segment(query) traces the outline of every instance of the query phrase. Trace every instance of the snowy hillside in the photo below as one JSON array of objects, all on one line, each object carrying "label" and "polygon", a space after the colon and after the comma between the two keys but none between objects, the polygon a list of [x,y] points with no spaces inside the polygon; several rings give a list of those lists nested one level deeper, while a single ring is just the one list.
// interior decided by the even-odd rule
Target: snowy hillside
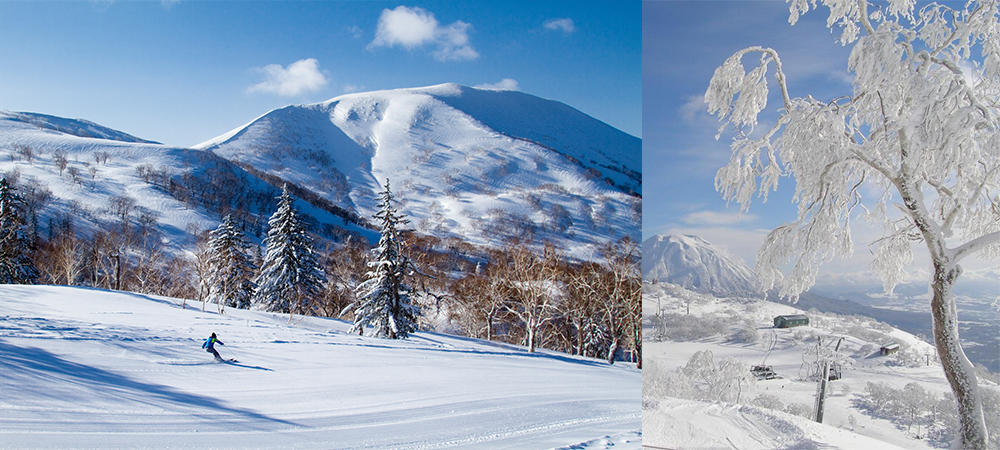
[{"label": "snowy hillside", "polygon": [[[406,341],[390,341],[347,334],[348,324],[337,320],[297,317],[230,309],[223,316],[196,303],[183,308],[179,300],[92,289],[46,286],[4,286],[0,293],[0,424],[1,446],[13,448],[375,448],[416,449],[445,448],[637,448],[641,446],[639,396],[641,373],[633,367],[541,351],[531,355],[522,348],[431,333],[418,333]],[[218,348],[224,356],[238,356],[239,363],[216,363],[199,346],[214,331],[226,345]]]},{"label": "snowy hillside", "polygon": [[368,218],[375,210],[374,194],[388,178],[417,231],[441,237],[458,237],[478,243],[498,244],[507,238],[560,242],[578,257],[587,258],[593,252],[590,244],[628,236],[639,237],[641,197],[641,141],[563,104],[516,92],[483,90],[451,84],[345,95],[318,104],[290,106],[269,112],[249,124],[196,146],[248,167],[303,185],[339,207]]},{"label": "snowy hillside", "polygon": [[760,288],[755,273],[744,264],[721,251],[700,237],[677,235],[658,235],[644,241],[642,247],[642,275],[645,280],[656,280],[676,284],[695,291],[723,296],[732,295],[759,295]]},{"label": "snowy hillside", "polygon": [[[71,219],[75,230],[102,229],[122,218],[113,211],[116,200],[126,199],[131,206],[130,219],[134,224],[145,221],[161,232],[164,246],[174,253],[193,250],[192,230],[215,229],[223,214],[241,207],[259,214],[259,218],[245,218],[250,224],[249,231],[261,233],[279,190],[224,159],[203,151],[168,147],[154,143],[134,142],[137,138],[87,122],[26,113],[4,113],[0,118],[0,172],[11,178],[36,211],[38,232],[43,236],[53,232],[53,224]],[[355,232],[372,233],[327,211],[300,201],[295,205],[322,223],[332,223]],[[52,126],[40,126],[34,118],[45,121]]]},{"label": "snowy hillside", "polygon": [[62,133],[84,138],[90,138],[110,140],[123,142],[157,144],[155,142],[146,140],[81,119],[68,119],[49,115],[33,113],[24,113],[5,111],[0,111],[0,121],[19,122],[32,125],[41,130],[46,130],[50,132]]},{"label": "snowy hillside", "polygon": [[811,449],[815,448],[853,450],[867,449],[876,450],[900,450],[904,448],[846,430],[817,423],[795,415],[754,406],[711,403],[690,400],[664,399],[654,410],[645,412],[643,418],[644,437],[649,444],[669,448],[718,448],[756,450],[787,449]]},{"label": "snowy hillside", "polygon": [[[804,311],[789,304],[714,297],[687,291],[677,285],[645,283],[643,289],[644,339],[644,423],[646,444],[667,447],[724,446],[745,449],[782,448],[813,448],[870,449],[898,447],[912,449],[949,448],[946,411],[954,408],[953,400],[942,400],[950,390],[932,346],[908,333],[867,318]],[[739,382],[721,381],[715,399],[726,398],[722,403],[701,402],[678,374],[679,368],[702,364],[706,350],[722,374],[723,367],[736,371],[728,374],[746,377]],[[836,363],[843,377],[831,382],[822,429],[806,417],[789,418],[789,414],[810,416],[816,396],[817,351]],[[911,412],[885,412],[889,409],[869,391],[914,393]],[[773,317],[786,314],[807,314],[810,325],[778,330],[773,327]],[[760,380],[748,375],[750,366],[769,365],[778,378]],[[980,377],[980,387],[995,399],[1000,399],[1000,389],[995,382]],[[690,428],[662,428],[676,417],[692,417]],[[1000,427],[1000,413],[995,406],[987,406],[989,427]],[[903,349],[892,355],[880,355],[879,348],[896,342]],[[697,430],[723,430],[713,436],[700,435]],[[885,443],[874,445],[853,433]]]}]

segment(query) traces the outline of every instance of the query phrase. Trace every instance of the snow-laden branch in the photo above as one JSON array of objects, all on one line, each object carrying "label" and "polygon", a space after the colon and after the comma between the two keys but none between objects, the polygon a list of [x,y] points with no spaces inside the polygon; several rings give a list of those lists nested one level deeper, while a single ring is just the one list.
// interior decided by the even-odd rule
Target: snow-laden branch
[{"label": "snow-laden branch", "polygon": [[[820,3],[829,8],[828,28],[842,27],[841,43],[853,45],[846,66],[854,77],[851,94],[826,103],[810,98],[790,98],[778,52],[758,45],[737,51],[715,71],[705,95],[708,110],[722,121],[717,138],[730,129],[733,133],[730,162],[716,173],[715,186],[727,202],[735,200],[746,213],[755,194],[766,202],[768,192],[777,188],[780,178],[793,178],[795,190],[792,200],[798,207],[796,220],[769,232],[758,252],[756,270],[765,287],[780,286],[782,296],[794,297],[814,284],[820,266],[834,258],[849,256],[853,250],[850,227],[853,212],[860,205],[867,220],[884,226],[886,234],[874,243],[872,270],[881,277],[888,292],[904,277],[904,266],[912,261],[910,241],[924,241],[934,266],[932,306],[936,344],[963,417],[961,446],[980,449],[987,441],[977,389],[959,342],[952,287],[962,272],[957,263],[973,252],[997,259],[1000,253],[1000,158],[1000,0],[971,1],[958,11],[935,2],[915,13],[913,0],[894,0],[870,13],[867,0],[790,0],[790,23]],[[768,104],[767,72],[773,61],[783,103],[774,126],[762,133],[753,133],[759,116]],[[743,56],[760,53],[759,65],[746,71]],[[862,192],[883,193],[867,200]],[[946,239],[960,242],[952,251]]]}]

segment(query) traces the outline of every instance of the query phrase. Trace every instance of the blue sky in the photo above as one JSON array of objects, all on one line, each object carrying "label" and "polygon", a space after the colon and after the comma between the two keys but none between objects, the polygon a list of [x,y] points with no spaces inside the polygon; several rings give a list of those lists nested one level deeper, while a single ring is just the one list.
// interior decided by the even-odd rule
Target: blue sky
[{"label": "blue sky", "polygon": [[[792,98],[810,95],[821,100],[830,100],[851,93],[851,78],[846,69],[850,47],[843,47],[825,24],[829,12],[822,10],[808,12],[795,26],[789,25],[787,2],[683,1],[643,2],[643,172],[644,176],[643,239],[659,234],[697,234],[753,267],[757,251],[767,231],[796,219],[792,179],[783,178],[777,192],[771,193],[766,203],[756,199],[746,214],[739,214],[739,204],[726,205],[714,186],[715,172],[729,161],[731,134],[723,134],[719,140],[714,139],[720,124],[715,116],[709,116],[703,97],[715,69],[738,50],[756,45],[774,48],[780,55]],[[864,227],[858,219],[851,228],[856,248],[852,257],[827,263],[817,284],[858,283],[858,290],[882,287],[867,268],[871,258],[867,245],[882,235],[880,230]],[[771,96],[757,128],[766,129],[775,119],[781,100],[772,75],[768,75]],[[927,280],[929,264],[926,246],[913,246],[915,261],[909,269],[913,280]],[[992,271],[984,285],[996,286],[996,264],[971,258],[964,263],[966,281],[975,277],[969,269]],[[747,68],[757,67],[749,56],[743,60]]]},{"label": "blue sky", "polygon": [[642,138],[641,7],[638,1],[371,2],[367,1],[101,1],[0,1],[0,109],[35,112],[88,120],[138,136],[176,146],[191,146],[242,125],[272,109],[291,104],[320,102],[350,92],[425,86],[449,82],[471,85],[503,86],[565,103],[626,132]]},{"label": "blue sky", "polygon": [[[731,133],[715,140],[720,124],[715,116],[709,116],[703,97],[714,70],[736,51],[754,45],[763,45],[776,49],[782,59],[792,96],[812,95],[821,98],[850,93],[850,81],[846,69],[848,49],[841,46],[825,26],[824,12],[806,14],[794,28],[787,23],[788,10],[785,2],[723,2],[672,1],[644,3],[643,20],[644,46],[643,50],[644,130],[643,154],[644,188],[654,200],[644,201],[643,237],[686,230],[726,230],[736,230],[758,233],[794,219],[795,210],[790,201],[792,186],[789,179],[767,203],[755,202],[747,214],[740,216],[738,204],[726,205],[714,187],[715,172],[729,161]],[[761,122],[765,124],[774,120],[781,98],[775,86]],[[743,257],[747,249],[736,250],[736,244],[727,244]],[[744,64],[754,64],[748,57]]]}]

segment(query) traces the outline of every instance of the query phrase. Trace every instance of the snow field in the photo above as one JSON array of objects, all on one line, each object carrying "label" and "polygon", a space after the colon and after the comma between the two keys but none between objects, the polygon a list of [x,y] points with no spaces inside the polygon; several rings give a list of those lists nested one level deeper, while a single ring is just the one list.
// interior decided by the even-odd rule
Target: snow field
[{"label": "snow field", "polygon": [[[916,440],[887,419],[872,417],[861,410],[855,400],[864,393],[868,382],[883,382],[899,390],[912,381],[937,396],[950,390],[942,370],[931,356],[931,366],[904,367],[887,364],[894,357],[862,352],[862,347],[871,344],[876,349],[888,342],[869,342],[861,338],[829,331],[831,327],[846,320],[797,310],[793,305],[759,301],[752,303],[702,296],[690,300],[691,317],[713,317],[752,318],[759,326],[760,340],[752,344],[731,342],[727,334],[691,341],[647,341],[644,350],[645,360],[656,364],[665,372],[685,366],[695,351],[710,350],[717,361],[730,356],[748,365],[765,364],[772,366],[781,379],[757,381],[754,389],[742,394],[748,399],[763,394],[775,395],[784,405],[801,404],[813,409],[817,383],[800,379],[806,366],[817,359],[803,352],[816,348],[816,335],[827,346],[844,337],[839,353],[845,356],[843,378],[830,383],[823,426],[832,430],[814,436],[797,418],[812,426],[819,425],[806,419],[770,410],[750,414],[748,407],[666,398],[652,410],[647,409],[644,414],[644,438],[649,445],[687,448],[722,446],[745,449],[796,447],[786,439],[790,432],[771,428],[777,418],[794,425],[794,432],[805,436],[796,445],[808,448],[876,449],[886,448],[935,449],[928,440]],[[646,318],[655,313],[658,303],[666,313],[685,314],[687,301],[648,285],[644,285],[643,305]],[[784,314],[807,314],[815,326],[773,329],[772,317]],[[896,342],[902,343],[919,352],[934,353],[931,345],[904,331],[893,329],[889,333]],[[878,444],[853,444],[838,437],[845,432],[877,440]],[[689,429],[670,422],[684,417],[692,417]],[[713,437],[700,437],[702,430],[730,430]],[[748,425],[750,417],[770,416],[760,424]],[[981,388],[997,388],[991,383],[981,381]],[[772,352],[767,355],[773,337],[777,338]],[[729,443],[718,436],[727,436],[736,443]],[[857,422],[851,433],[851,416]],[[805,445],[811,441],[822,443]]]},{"label": "snow field", "polygon": [[[92,289],[49,286],[3,286],[0,292],[0,393],[0,448],[554,448],[640,448],[640,372],[634,368],[543,351],[530,355],[523,348],[419,331],[409,340],[391,341],[346,334],[349,323],[328,319],[283,315],[230,309],[220,316],[212,303],[202,312],[200,303],[188,303],[184,310],[179,300]],[[227,345],[216,347],[224,357],[238,356],[239,363],[219,364],[199,346],[212,331]]]}]

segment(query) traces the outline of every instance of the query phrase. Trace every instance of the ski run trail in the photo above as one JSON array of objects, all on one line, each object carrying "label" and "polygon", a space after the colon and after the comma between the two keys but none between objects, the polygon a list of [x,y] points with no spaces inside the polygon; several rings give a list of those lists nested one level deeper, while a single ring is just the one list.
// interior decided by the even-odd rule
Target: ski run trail
[{"label": "ski run trail", "polygon": [[[169,298],[85,288],[7,285],[0,287],[0,448],[41,449],[211,448],[216,449],[390,449],[486,448],[491,449],[601,448],[634,449],[641,448],[641,372],[628,363],[614,364],[542,350],[530,354],[522,347],[421,331],[402,341],[386,340],[346,333],[350,324],[339,320],[229,309],[220,315],[216,306]],[[240,361],[219,364],[200,346],[213,331],[225,345],[216,347],[222,356]]]}]

